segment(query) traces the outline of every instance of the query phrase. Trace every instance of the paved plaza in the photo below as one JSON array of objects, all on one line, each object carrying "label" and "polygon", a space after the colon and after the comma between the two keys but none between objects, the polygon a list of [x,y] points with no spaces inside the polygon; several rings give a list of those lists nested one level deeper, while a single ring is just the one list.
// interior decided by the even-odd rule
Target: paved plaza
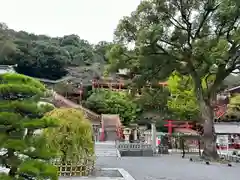
[{"label": "paved plaza", "polygon": [[240,164],[235,164],[231,167],[224,165],[216,164],[208,165],[198,162],[190,162],[189,159],[183,159],[178,155],[164,155],[166,156],[154,157],[123,157],[119,158],[115,157],[98,157],[97,162],[97,167],[106,168],[123,168],[128,172],[137,180],[238,180],[240,173]]},{"label": "paved plaza", "polygon": [[[240,173],[240,164],[235,164],[231,167],[221,164],[216,164],[207,165],[201,162],[190,162],[188,158],[182,159],[180,154],[165,155],[161,156],[151,157],[118,157],[116,151],[115,147],[113,143],[96,143],[96,153],[97,157],[96,168],[119,168],[123,169],[129,173],[135,180],[238,180]],[[86,179],[92,180],[126,180],[126,178],[108,178],[100,177],[96,178],[92,177]],[[87,178],[81,177],[71,178],[60,178],[60,180],[78,180],[85,179]],[[0,168],[0,172],[7,170],[3,168]]]}]

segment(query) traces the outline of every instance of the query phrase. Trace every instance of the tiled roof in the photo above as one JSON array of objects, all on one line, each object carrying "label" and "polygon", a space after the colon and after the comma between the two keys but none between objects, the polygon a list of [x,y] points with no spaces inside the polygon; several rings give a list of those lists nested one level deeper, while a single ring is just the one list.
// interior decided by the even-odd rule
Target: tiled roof
[{"label": "tiled roof", "polygon": [[231,88],[224,91],[229,92],[240,91],[240,86],[238,86]]},{"label": "tiled roof", "polygon": [[218,134],[240,134],[240,124],[238,123],[216,123],[215,125],[214,123],[215,131]]}]

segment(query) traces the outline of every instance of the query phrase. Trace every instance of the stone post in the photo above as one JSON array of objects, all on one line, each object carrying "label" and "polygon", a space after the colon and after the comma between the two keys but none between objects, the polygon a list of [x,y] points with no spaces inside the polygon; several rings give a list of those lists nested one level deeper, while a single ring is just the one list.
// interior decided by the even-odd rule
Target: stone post
[{"label": "stone post", "polygon": [[155,154],[156,151],[156,128],[155,123],[152,123],[151,126],[151,133],[152,139],[151,137],[152,147]]},{"label": "stone post", "polygon": [[138,131],[136,127],[134,130],[134,140],[138,140],[137,133],[138,135]]}]

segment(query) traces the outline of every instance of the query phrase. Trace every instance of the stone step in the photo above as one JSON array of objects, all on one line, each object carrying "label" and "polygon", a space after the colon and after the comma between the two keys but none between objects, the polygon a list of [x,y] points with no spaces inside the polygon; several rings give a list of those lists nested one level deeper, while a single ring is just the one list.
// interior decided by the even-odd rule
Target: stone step
[{"label": "stone step", "polygon": [[117,156],[117,151],[116,150],[114,151],[106,151],[108,150],[104,151],[98,151],[100,150],[96,151],[95,152],[96,156]]},{"label": "stone step", "polygon": [[118,153],[111,154],[113,153],[106,153],[100,154],[102,153],[96,153],[96,156],[99,157],[118,157],[117,154]]},{"label": "stone step", "polygon": [[116,157],[117,155],[117,150],[115,146],[115,142],[96,142],[95,145],[95,152],[96,156],[100,156],[100,157],[105,156],[109,156],[113,157],[112,156]]},{"label": "stone step", "polygon": [[95,146],[96,151],[97,150],[101,149],[99,150],[103,149],[104,151],[104,149],[109,150],[115,150],[117,148],[113,147],[99,147]]},{"label": "stone step", "polygon": [[115,144],[105,143],[95,143],[95,148],[100,149],[115,149],[116,148]]}]

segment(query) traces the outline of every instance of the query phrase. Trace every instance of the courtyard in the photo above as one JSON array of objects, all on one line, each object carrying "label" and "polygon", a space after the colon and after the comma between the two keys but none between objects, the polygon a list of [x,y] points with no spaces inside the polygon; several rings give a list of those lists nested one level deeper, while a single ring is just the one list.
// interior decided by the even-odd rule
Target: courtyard
[{"label": "courtyard", "polygon": [[235,180],[239,179],[240,164],[233,164],[232,168],[225,165],[215,164],[207,165],[203,163],[197,162],[190,162],[189,159],[183,159],[178,155],[165,155],[167,156],[151,157],[123,157],[119,158],[115,157],[98,157],[96,165],[99,168],[122,168],[129,172],[136,180]]}]

